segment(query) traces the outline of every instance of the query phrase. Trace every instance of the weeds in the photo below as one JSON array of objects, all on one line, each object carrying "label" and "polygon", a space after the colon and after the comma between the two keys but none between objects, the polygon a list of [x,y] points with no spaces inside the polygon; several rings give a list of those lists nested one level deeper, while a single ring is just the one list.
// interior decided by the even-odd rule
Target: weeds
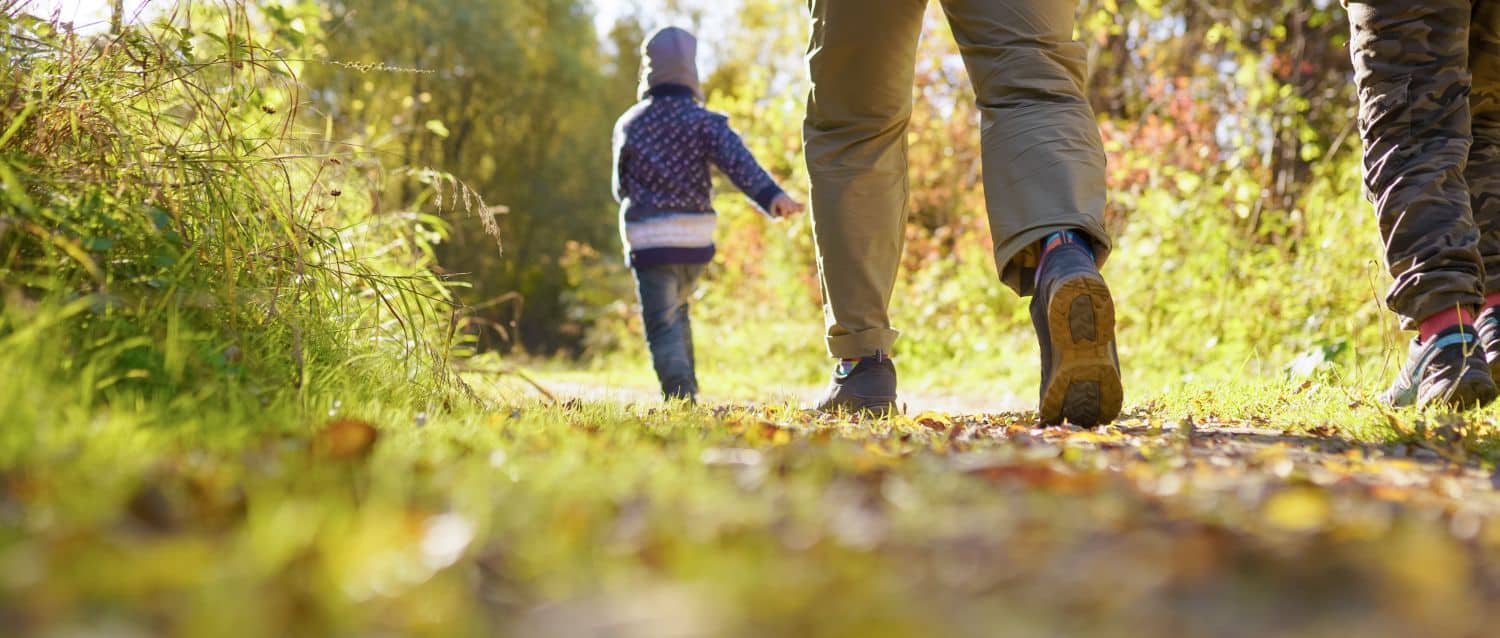
[{"label": "weeds", "polygon": [[[12,1],[4,6],[0,45],[9,57],[0,90],[0,176],[5,187],[0,193],[0,278],[7,282],[0,332],[7,352],[35,349],[21,340],[47,344],[31,361],[60,361],[62,378],[79,378],[77,399],[88,404],[123,393],[163,400],[213,387],[204,397],[245,394],[264,405],[289,395],[306,404],[340,391],[394,389],[420,403],[442,400],[458,383],[447,362],[461,318],[446,283],[432,273],[432,245],[446,230],[441,217],[410,211],[383,211],[373,204],[393,171],[360,153],[306,130],[294,64],[259,38],[254,21],[274,19],[236,3],[217,10],[178,5],[151,27],[131,27],[109,36],[82,36],[26,14]],[[478,197],[443,172],[396,169],[398,177],[430,184],[435,195],[451,190],[458,200],[438,209],[488,212]],[[55,318],[50,342],[36,327],[41,316]]]}]

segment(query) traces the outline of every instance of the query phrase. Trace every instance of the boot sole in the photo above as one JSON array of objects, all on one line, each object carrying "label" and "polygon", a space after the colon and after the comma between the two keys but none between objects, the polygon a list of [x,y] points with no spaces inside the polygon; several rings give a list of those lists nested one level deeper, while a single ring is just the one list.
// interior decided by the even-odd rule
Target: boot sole
[{"label": "boot sole", "polygon": [[1078,276],[1060,283],[1050,300],[1047,311],[1048,329],[1051,341],[1051,376],[1041,394],[1039,410],[1042,423],[1053,424],[1064,421],[1084,428],[1114,421],[1122,410],[1123,394],[1119,369],[1110,349],[1114,341],[1115,317],[1113,301],[1106,284],[1100,277]]},{"label": "boot sole", "polygon": [[1423,404],[1433,401],[1440,405],[1453,409],[1465,409],[1486,406],[1494,401],[1500,392],[1490,375],[1475,372],[1471,369],[1470,374],[1465,374],[1445,396],[1419,401]]}]

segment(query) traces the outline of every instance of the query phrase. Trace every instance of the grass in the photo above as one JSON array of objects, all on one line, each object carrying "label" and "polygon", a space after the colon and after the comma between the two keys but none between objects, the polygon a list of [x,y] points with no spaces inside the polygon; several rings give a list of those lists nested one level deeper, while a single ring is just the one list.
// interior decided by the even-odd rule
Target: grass
[{"label": "grass", "polygon": [[[1493,432],[1493,413],[1462,422],[1432,416],[1432,435],[1390,440],[1347,424],[1378,422],[1383,413],[1319,389],[1277,396],[1264,392],[1163,401],[1106,430],[1035,429],[1029,415],[921,415],[870,422],[808,415],[792,407],[716,408],[527,401],[517,388],[490,385],[506,407],[431,414],[367,399],[312,416],[285,409],[233,411],[166,423],[106,413],[57,425],[22,449],[9,445],[0,494],[0,617],[24,635],[95,631],[164,635],[590,635],[609,630],[631,635],[1346,635],[1477,635],[1490,622],[1500,570],[1500,504],[1489,491],[1488,455],[1439,433],[1474,426]],[[1273,421],[1214,416],[1245,411],[1302,415]],[[1295,410],[1263,410],[1268,396]],[[1219,433],[1232,425],[1256,432]]]}]

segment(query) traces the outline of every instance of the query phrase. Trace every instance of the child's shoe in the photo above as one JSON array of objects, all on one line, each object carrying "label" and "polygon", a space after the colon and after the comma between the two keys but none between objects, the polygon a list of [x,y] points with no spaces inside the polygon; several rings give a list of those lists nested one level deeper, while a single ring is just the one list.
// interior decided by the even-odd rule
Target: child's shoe
[{"label": "child's shoe", "polygon": [[1040,420],[1045,424],[1069,423],[1088,428],[1113,421],[1121,411],[1123,395],[1114,335],[1115,319],[1112,297],[1088,247],[1075,241],[1069,241],[1049,249],[1042,260],[1030,309],[1041,350]]},{"label": "child's shoe", "polygon": [[836,366],[832,381],[826,394],[815,408],[821,412],[867,413],[875,416],[884,416],[895,410],[897,375],[892,359],[884,356],[862,357],[852,365],[847,361],[842,361]]},{"label": "child's shoe", "polygon": [[1487,405],[1496,398],[1497,389],[1486,360],[1486,349],[1480,345],[1481,339],[1473,326],[1458,325],[1438,333],[1424,343],[1415,340],[1411,343],[1407,362],[1392,385],[1382,396],[1382,400],[1393,407],[1417,406],[1424,407],[1434,403],[1453,408],[1467,408]]}]

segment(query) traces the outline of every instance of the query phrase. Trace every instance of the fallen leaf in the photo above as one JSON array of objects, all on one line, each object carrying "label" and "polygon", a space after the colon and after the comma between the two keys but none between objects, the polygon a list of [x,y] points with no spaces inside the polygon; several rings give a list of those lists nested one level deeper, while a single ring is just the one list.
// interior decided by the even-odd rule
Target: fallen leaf
[{"label": "fallen leaf", "polygon": [[1075,472],[1053,464],[1006,463],[980,466],[968,469],[970,474],[1000,483],[1011,482],[1020,483],[1033,488],[1039,488],[1075,494],[1091,491],[1098,486],[1097,476]]},{"label": "fallen leaf", "polygon": [[1305,532],[1320,529],[1327,523],[1331,508],[1325,491],[1312,487],[1296,487],[1278,492],[1267,501],[1263,510],[1263,515],[1266,522],[1274,527],[1289,531]]},{"label": "fallen leaf", "polygon": [[927,429],[935,431],[942,432],[949,430],[953,424],[951,417],[943,413],[931,412],[925,412],[920,414],[914,419],[917,424]]},{"label": "fallen leaf", "polygon": [[351,459],[368,455],[379,435],[378,431],[371,423],[361,420],[347,417],[332,420],[318,433],[314,442],[314,450],[321,457],[339,460]]}]

